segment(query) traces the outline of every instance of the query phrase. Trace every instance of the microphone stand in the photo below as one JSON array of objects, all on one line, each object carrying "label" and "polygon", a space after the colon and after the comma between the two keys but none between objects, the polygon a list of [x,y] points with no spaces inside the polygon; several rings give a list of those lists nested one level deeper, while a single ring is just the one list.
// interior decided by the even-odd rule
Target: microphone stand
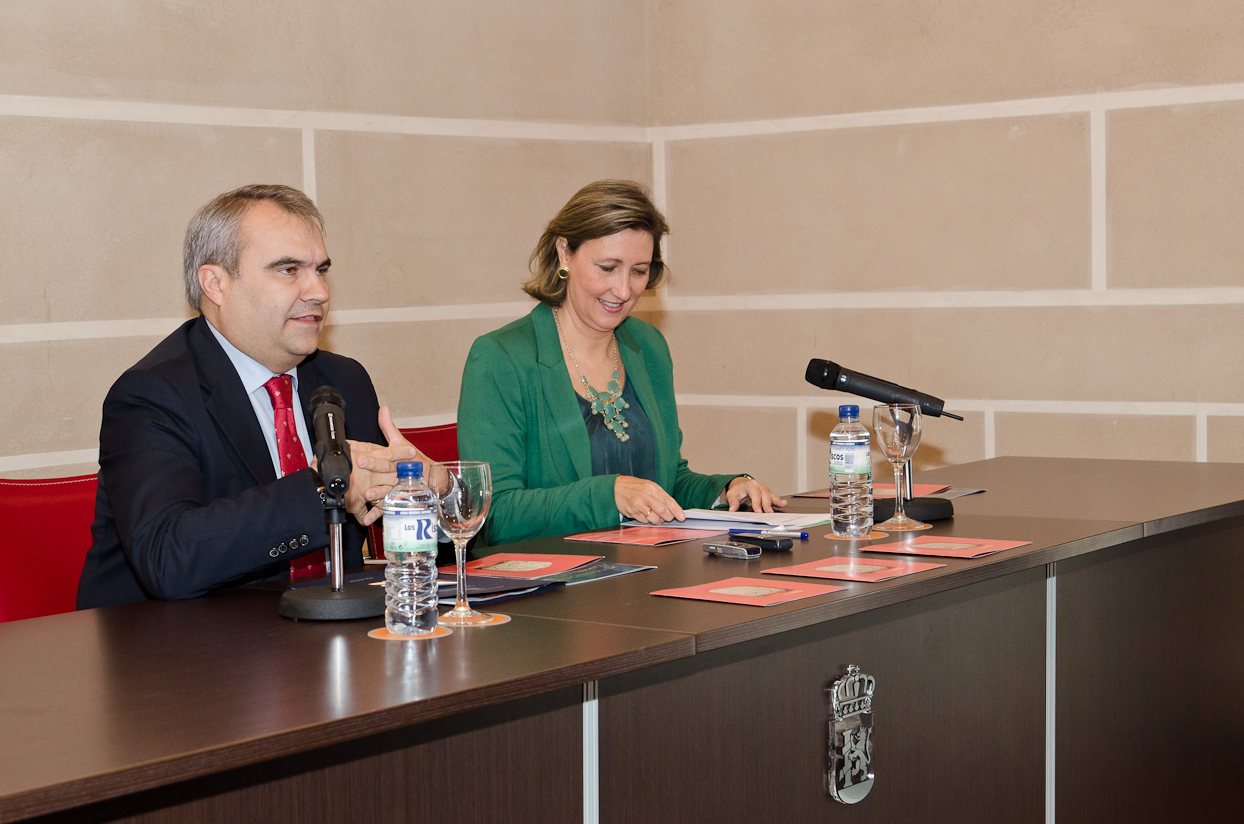
[{"label": "microphone stand", "polygon": [[281,597],[278,609],[279,615],[293,619],[318,620],[345,620],[383,616],[385,609],[385,596],[383,588],[360,583],[346,584],[344,578],[342,531],[346,518],[345,489],[337,496],[330,496],[327,492],[323,493],[324,515],[329,538],[329,585],[301,587],[287,590]]}]

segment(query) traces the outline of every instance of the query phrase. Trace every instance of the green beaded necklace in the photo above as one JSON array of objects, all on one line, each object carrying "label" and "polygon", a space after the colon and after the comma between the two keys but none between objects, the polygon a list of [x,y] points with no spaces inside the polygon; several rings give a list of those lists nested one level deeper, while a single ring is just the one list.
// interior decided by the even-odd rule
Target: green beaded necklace
[{"label": "green beaded necklace", "polygon": [[620,441],[626,442],[630,437],[624,430],[630,425],[623,419],[622,410],[630,407],[629,403],[621,398],[620,367],[616,335],[612,336],[614,370],[605,392],[598,391],[588,383],[574,355],[565,340],[557,310],[552,309],[561,344],[570,356],[576,371],[586,391],[586,398],[591,404],[592,413],[601,415],[607,428],[611,430]]}]

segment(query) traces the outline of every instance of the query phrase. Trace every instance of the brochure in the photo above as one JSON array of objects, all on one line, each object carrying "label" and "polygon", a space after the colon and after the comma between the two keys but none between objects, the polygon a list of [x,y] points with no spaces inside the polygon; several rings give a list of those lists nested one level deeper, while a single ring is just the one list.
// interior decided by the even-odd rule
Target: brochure
[{"label": "brochure", "polygon": [[654,591],[653,595],[755,606],[769,606],[842,590],[846,587],[812,584],[794,583],[743,577],[736,577],[697,586]]},{"label": "brochure", "polygon": [[835,556],[826,559],[793,566],[764,570],[763,574],[807,577],[873,583],[942,567],[946,564],[886,559],[864,559],[856,557]]}]

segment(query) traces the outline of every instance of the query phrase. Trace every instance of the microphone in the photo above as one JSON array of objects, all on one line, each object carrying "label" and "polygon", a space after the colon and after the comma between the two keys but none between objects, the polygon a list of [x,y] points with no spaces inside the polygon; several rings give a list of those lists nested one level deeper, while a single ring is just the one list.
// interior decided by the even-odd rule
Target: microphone
[{"label": "microphone", "polygon": [[810,360],[805,375],[807,382],[824,389],[857,395],[887,404],[909,404],[918,405],[924,415],[934,417],[944,416],[962,421],[962,417],[943,410],[944,400],[887,381],[845,369],[832,362],[815,358]]},{"label": "microphone", "polygon": [[345,401],[338,390],[330,386],[320,386],[311,395],[310,406],[316,441],[314,452],[318,466],[318,470],[327,492],[333,498],[342,499],[349,486],[352,463],[345,435]]}]

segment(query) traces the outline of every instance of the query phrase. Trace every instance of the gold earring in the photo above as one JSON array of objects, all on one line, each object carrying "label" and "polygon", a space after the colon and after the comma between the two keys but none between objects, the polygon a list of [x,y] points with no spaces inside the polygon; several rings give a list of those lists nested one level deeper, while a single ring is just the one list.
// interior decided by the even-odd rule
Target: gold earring
[{"label": "gold earring", "polygon": [[568,268],[563,266],[557,269],[557,277],[563,280],[567,279],[569,275],[569,271]]}]

